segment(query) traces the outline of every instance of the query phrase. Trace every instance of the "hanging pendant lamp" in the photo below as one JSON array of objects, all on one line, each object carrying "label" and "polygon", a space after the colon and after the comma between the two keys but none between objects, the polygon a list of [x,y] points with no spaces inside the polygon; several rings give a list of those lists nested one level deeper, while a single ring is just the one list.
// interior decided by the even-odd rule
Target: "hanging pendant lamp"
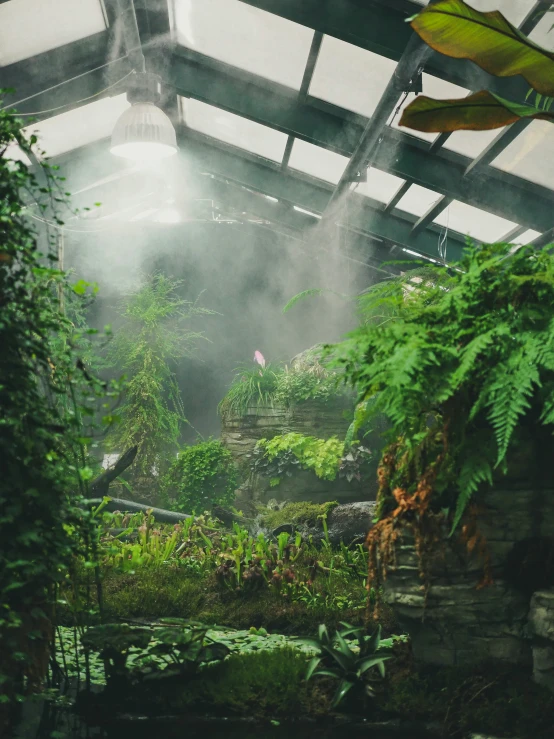
[{"label": "hanging pendant lamp", "polygon": [[175,155],[178,150],[175,130],[170,119],[157,105],[160,99],[161,83],[157,76],[142,72],[132,75],[127,97],[131,105],[119,118],[113,129],[110,152],[116,156],[139,161],[156,161]]}]

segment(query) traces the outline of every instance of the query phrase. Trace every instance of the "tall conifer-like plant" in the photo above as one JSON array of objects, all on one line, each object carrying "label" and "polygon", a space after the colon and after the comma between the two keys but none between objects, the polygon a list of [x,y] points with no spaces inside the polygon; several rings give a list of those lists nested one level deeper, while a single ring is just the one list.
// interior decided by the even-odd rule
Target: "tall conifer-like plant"
[{"label": "tall conifer-like plant", "polygon": [[151,479],[165,470],[167,454],[173,449],[177,452],[182,426],[187,422],[174,371],[176,362],[184,357],[193,355],[197,342],[206,338],[204,333],[193,330],[190,325],[192,318],[215,314],[212,310],[201,307],[198,303],[185,300],[179,296],[180,281],[169,278],[160,273],[146,277],[141,286],[123,297],[120,308],[122,323],[115,331],[107,352],[107,365],[125,373],[128,381],[122,404],[118,412],[120,420],[113,428],[107,440],[113,451],[120,451],[138,445],[139,451],[134,468],[143,478]]}]

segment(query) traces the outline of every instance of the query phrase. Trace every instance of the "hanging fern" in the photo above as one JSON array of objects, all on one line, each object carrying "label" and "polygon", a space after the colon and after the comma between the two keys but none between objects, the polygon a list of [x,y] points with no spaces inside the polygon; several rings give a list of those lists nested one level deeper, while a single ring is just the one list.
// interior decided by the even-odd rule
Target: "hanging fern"
[{"label": "hanging fern", "polygon": [[368,409],[364,401],[375,397],[370,412],[383,412],[391,424],[395,444],[385,453],[383,469],[392,470],[381,486],[380,510],[386,515],[400,515],[401,510],[449,510],[454,529],[459,524],[470,498],[491,483],[494,468],[508,469],[511,453],[523,424],[535,431],[540,425],[554,425],[554,259],[548,251],[537,252],[531,247],[522,247],[514,252],[511,244],[468,246],[463,260],[451,270],[434,264],[372,287],[359,298],[361,325],[340,344],[329,349],[347,379],[361,394],[357,417],[367,419]]}]

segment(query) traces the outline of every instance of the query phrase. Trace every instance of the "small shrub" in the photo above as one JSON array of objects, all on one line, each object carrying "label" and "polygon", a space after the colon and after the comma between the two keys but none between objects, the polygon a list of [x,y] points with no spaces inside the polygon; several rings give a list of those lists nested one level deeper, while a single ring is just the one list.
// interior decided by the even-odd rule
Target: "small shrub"
[{"label": "small shrub", "polygon": [[225,505],[233,502],[238,482],[238,472],[230,453],[219,441],[210,438],[182,450],[168,472],[165,482],[165,486],[170,498],[174,499],[173,508],[190,513],[200,512],[211,509],[216,504]]}]

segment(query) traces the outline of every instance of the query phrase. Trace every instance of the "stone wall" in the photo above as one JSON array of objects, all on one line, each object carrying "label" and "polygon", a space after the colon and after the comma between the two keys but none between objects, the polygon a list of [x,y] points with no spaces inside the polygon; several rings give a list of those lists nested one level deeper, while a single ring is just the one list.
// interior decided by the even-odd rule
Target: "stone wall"
[{"label": "stone wall", "polygon": [[[423,589],[412,534],[406,530],[396,546],[396,565],[390,569],[384,587],[384,598],[392,608],[401,626],[411,635],[415,658],[430,664],[450,665],[496,661],[531,666],[534,651],[542,665],[549,661],[554,676],[554,635],[551,645],[541,643],[533,647],[530,637],[530,610],[539,613],[539,596],[530,592],[543,577],[550,577],[540,556],[534,558],[538,543],[554,554],[554,490],[547,488],[539,481],[510,479],[486,492],[482,497],[485,508],[479,519],[479,528],[486,540],[491,557],[493,585],[476,589],[483,571],[482,559],[475,555],[468,555],[467,548],[456,535],[450,539],[446,530],[429,572],[431,585],[426,597]],[[554,611],[550,617],[554,626]],[[535,626],[536,634],[543,633]]]},{"label": "stone wall", "polygon": [[321,480],[311,472],[301,470],[292,477],[283,479],[277,487],[271,487],[268,478],[250,472],[251,456],[258,441],[263,438],[270,439],[277,435],[294,432],[326,439],[336,435],[340,440],[345,436],[350,422],[345,414],[351,403],[339,397],[335,402],[324,403],[315,401],[307,401],[287,409],[280,407],[253,407],[243,416],[225,415],[222,420],[222,441],[231,452],[242,474],[244,481],[238,493],[239,501],[255,500],[264,501],[273,498],[279,500],[296,501],[307,500],[317,502],[333,501],[348,502],[375,497],[376,485],[362,487],[338,478],[334,481]]}]

